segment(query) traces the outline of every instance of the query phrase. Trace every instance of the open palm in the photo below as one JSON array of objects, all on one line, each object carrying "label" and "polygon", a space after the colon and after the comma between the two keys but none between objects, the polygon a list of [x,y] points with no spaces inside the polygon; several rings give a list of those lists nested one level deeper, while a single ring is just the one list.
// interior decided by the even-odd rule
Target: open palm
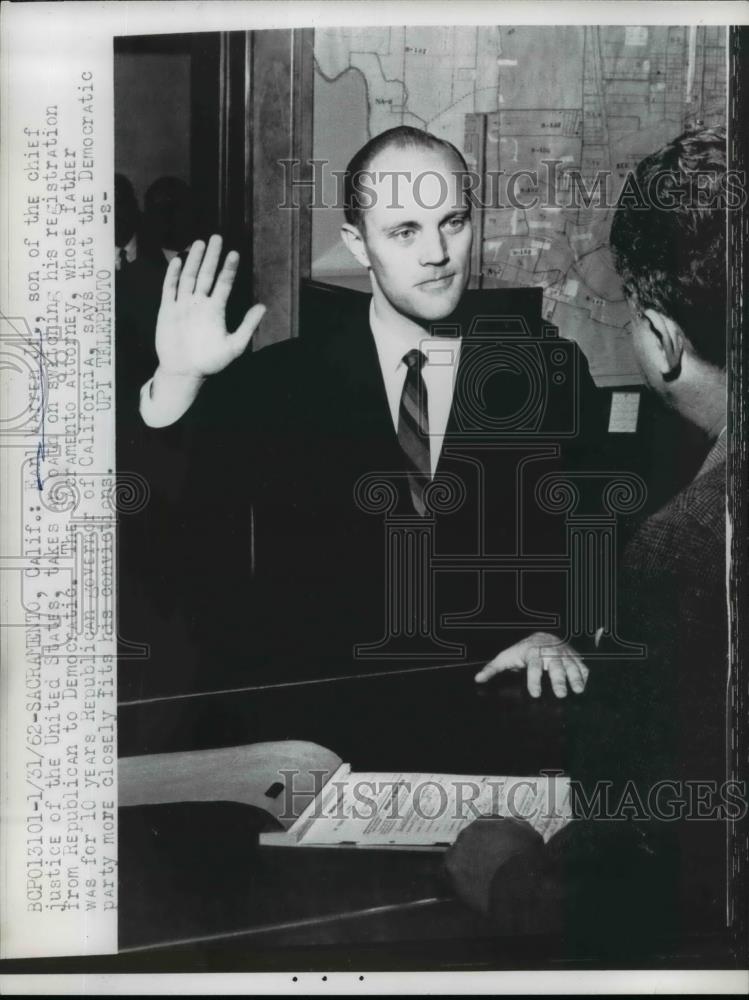
[{"label": "open palm", "polygon": [[156,329],[156,351],[162,372],[167,375],[201,379],[221,371],[244,351],[265,312],[265,306],[256,305],[249,310],[235,332],[231,333],[226,328],[226,304],[237,273],[239,256],[235,251],[229,253],[217,277],[216,272],[221,253],[222,241],[220,236],[213,235],[206,246],[201,240],[194,243],[183,266],[177,256],[170,262],[165,278]]}]

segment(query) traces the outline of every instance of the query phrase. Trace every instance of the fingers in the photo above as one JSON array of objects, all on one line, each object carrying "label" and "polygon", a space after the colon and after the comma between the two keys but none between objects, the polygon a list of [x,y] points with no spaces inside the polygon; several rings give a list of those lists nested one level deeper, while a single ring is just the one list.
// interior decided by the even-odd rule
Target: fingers
[{"label": "fingers", "polygon": [[528,658],[539,645],[541,641],[557,641],[554,636],[537,632],[502,651],[476,674],[474,680],[479,683],[485,683],[498,673],[507,670],[518,670],[528,667]]},{"label": "fingers", "polygon": [[230,336],[229,340],[235,353],[235,357],[238,357],[247,347],[253,334],[263,317],[266,311],[266,307],[261,304],[257,304],[250,309],[245,316],[242,322],[235,332]]},{"label": "fingers", "polygon": [[197,239],[191,247],[183,267],[178,286],[178,298],[181,299],[188,297],[194,293],[198,273],[205,249],[205,243]]},{"label": "fingers", "polygon": [[558,657],[546,659],[547,671],[553,691],[556,697],[561,699],[567,697],[567,676],[564,665],[563,660]]},{"label": "fingers", "polygon": [[181,267],[181,262],[179,257],[174,257],[168,265],[162,288],[161,306],[174,302],[176,298]]},{"label": "fingers", "polygon": [[475,676],[474,680],[478,683],[485,683],[500,672],[510,669],[518,669],[523,665],[522,662],[515,652],[515,646],[508,649],[504,650],[482,668]]},{"label": "fingers", "polygon": [[482,684],[487,682],[504,668],[497,664],[496,659],[487,664],[474,676],[475,682]]},{"label": "fingers", "polygon": [[572,690],[575,694],[579,694],[584,691],[587,678],[583,673],[584,665],[575,658],[568,655],[563,657],[562,663],[567,679]]},{"label": "fingers", "polygon": [[476,683],[485,683],[497,674],[507,670],[527,669],[526,681],[528,692],[533,698],[539,698],[542,693],[544,672],[548,674],[552,690],[557,698],[566,698],[569,688],[576,694],[582,693],[586,686],[589,670],[574,648],[555,636],[545,633],[535,633],[528,638],[501,652],[475,675]]},{"label": "fingers", "polygon": [[528,659],[527,674],[527,689],[532,698],[540,698],[542,691],[542,679],[544,671],[544,661],[538,648],[534,647]]},{"label": "fingers", "polygon": [[576,694],[582,694],[585,688],[589,674],[589,670],[571,647],[568,647],[564,654],[544,657],[544,670],[548,673],[553,692],[559,699],[567,696],[567,685]]},{"label": "fingers", "polygon": [[222,238],[217,235],[211,236],[201,265],[197,275],[197,279],[195,285],[195,291],[200,294],[209,295],[212,288],[222,248]]},{"label": "fingers", "polygon": [[238,253],[232,251],[227,254],[225,262],[216,280],[216,284],[211,298],[220,306],[225,306],[232,288],[238,268],[240,258]]}]

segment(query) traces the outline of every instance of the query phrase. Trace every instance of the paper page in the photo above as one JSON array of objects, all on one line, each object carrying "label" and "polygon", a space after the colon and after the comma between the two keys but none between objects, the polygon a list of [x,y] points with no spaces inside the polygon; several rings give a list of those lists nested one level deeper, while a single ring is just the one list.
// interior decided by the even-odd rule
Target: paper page
[{"label": "paper page", "polygon": [[337,775],[327,784],[314,810],[308,810],[293,831],[300,845],[415,846],[449,845],[454,842],[461,830],[479,816],[512,816],[527,820],[547,841],[572,818],[569,797],[569,779],[560,777],[508,777],[397,772],[391,773],[358,772]]},{"label": "paper page", "polygon": [[620,391],[612,392],[611,406],[608,430],[609,433],[636,433],[640,399],[640,393],[636,391],[624,392]]}]

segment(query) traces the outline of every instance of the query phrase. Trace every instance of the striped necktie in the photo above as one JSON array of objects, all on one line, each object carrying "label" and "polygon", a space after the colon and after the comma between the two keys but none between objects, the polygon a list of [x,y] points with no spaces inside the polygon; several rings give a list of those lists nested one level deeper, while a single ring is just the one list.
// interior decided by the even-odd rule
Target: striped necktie
[{"label": "striped necktie", "polygon": [[427,400],[427,392],[421,371],[426,359],[421,351],[415,349],[408,352],[403,359],[407,369],[399,410],[397,438],[406,459],[409,487],[414,508],[420,516],[424,516],[426,509],[423,498],[424,491],[431,479],[430,447]]}]

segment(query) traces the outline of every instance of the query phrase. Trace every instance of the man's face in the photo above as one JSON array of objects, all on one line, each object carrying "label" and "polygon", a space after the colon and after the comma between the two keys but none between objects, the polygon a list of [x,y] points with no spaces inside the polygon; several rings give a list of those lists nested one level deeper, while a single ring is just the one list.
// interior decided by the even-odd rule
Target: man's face
[{"label": "man's face", "polygon": [[347,241],[350,251],[371,271],[375,308],[386,315],[389,309],[419,322],[437,321],[447,316],[456,308],[469,279],[472,230],[467,196],[462,189],[460,163],[446,151],[410,147],[401,149],[394,147],[382,151],[369,165],[366,185],[372,192],[373,203],[363,212],[363,222],[358,231],[346,226],[352,236]]}]

